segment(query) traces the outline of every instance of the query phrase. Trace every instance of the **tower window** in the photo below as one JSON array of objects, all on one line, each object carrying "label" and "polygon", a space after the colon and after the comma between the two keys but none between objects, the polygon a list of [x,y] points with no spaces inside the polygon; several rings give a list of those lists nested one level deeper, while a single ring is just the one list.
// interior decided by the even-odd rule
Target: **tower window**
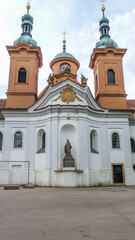
[{"label": "tower window", "polygon": [[115,84],[115,72],[114,71],[110,69],[110,70],[107,71],[107,80],[108,84]]},{"label": "tower window", "polygon": [[15,133],[14,138],[14,148],[22,148],[22,137],[23,139],[22,133],[18,131],[18,132]]},{"label": "tower window", "polygon": [[132,137],[130,140],[131,144],[131,151],[134,152],[135,152],[135,141]]},{"label": "tower window", "polygon": [[61,64],[60,69],[60,73],[70,73],[70,65],[65,63],[66,64]]},{"label": "tower window", "polygon": [[3,135],[0,131],[0,151],[2,151],[2,145],[3,139]]},{"label": "tower window", "polygon": [[24,68],[20,68],[19,72],[18,73],[18,83],[26,83],[26,69]]},{"label": "tower window", "polygon": [[95,85],[95,92],[97,92],[98,88],[98,78],[96,74]]},{"label": "tower window", "polygon": [[112,146],[113,150],[114,148],[119,149],[120,147],[120,138],[118,133],[113,133],[112,136]]}]

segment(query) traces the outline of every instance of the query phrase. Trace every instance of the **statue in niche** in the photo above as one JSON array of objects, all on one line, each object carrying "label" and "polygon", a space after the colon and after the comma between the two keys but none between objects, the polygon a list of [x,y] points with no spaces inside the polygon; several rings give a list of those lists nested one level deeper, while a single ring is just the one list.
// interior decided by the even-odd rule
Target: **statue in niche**
[{"label": "statue in niche", "polygon": [[67,65],[64,71],[64,73],[65,73],[69,74],[70,72],[70,67],[68,66]]},{"label": "statue in niche", "polygon": [[71,154],[71,149],[72,147],[69,140],[68,138],[64,148],[65,156],[63,160],[63,167],[67,168],[65,167],[74,168],[75,166],[75,160],[74,160],[72,155]]},{"label": "statue in niche", "polygon": [[71,156],[71,149],[72,147],[68,139],[67,140],[67,141],[65,145],[65,155],[67,156]]},{"label": "statue in niche", "polygon": [[54,75],[50,74],[47,81],[49,85],[49,86],[53,86],[54,84]]},{"label": "statue in niche", "polygon": [[88,86],[87,85],[88,78],[86,78],[82,73],[81,75],[81,85],[84,87]]}]

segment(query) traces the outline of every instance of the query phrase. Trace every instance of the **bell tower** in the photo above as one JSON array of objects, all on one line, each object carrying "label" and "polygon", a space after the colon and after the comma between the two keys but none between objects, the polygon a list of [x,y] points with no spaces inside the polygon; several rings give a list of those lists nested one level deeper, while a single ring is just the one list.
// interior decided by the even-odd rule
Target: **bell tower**
[{"label": "bell tower", "polygon": [[20,37],[15,41],[14,42],[13,46],[7,46],[7,49],[10,56],[10,63],[9,80],[7,94],[6,108],[28,108],[35,103],[37,99],[38,83],[38,73],[39,69],[42,65],[42,55],[40,47],[38,47],[36,42],[32,38],[31,32],[33,28],[33,18],[29,13],[30,8],[30,4],[28,1],[27,8],[27,14],[25,14],[22,18],[22,32],[21,37]]},{"label": "bell tower", "polygon": [[51,67],[54,77],[54,84],[57,84],[67,79],[69,79],[75,82],[77,82],[77,72],[80,66],[79,62],[77,61],[73,55],[67,52],[66,51],[66,44],[65,33],[64,31],[63,48],[63,52],[57,54],[53,60],[52,60],[50,64],[50,69]]},{"label": "bell tower", "polygon": [[109,25],[109,21],[105,16],[105,7],[103,3],[104,1],[102,0],[102,8],[103,16],[99,23],[100,27],[99,29],[100,33],[100,40],[101,41],[97,42],[96,47],[93,51],[90,61],[90,68],[94,70],[94,76],[95,94],[95,98],[99,105],[107,109],[127,109],[126,98],[124,83],[123,68],[122,59],[125,53],[126,53],[126,49],[124,49],[118,48],[118,46],[110,37],[109,33],[110,29]]}]

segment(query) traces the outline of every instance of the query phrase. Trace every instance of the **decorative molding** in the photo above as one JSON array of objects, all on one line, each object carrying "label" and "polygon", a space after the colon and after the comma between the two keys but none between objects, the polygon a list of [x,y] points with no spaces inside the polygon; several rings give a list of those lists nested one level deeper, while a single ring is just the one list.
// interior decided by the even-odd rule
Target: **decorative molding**
[{"label": "decorative molding", "polygon": [[53,101],[57,101],[57,100],[61,99],[62,102],[69,104],[71,101],[71,103],[75,101],[76,99],[80,102],[83,102],[76,94],[72,88],[74,88],[68,84],[66,88],[67,89],[65,89],[61,92],[59,97],[53,100]]}]

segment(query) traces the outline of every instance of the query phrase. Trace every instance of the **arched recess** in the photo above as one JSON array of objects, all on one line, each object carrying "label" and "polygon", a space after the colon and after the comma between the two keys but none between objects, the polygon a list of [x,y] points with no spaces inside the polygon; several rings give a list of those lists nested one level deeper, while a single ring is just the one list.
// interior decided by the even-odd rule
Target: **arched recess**
[{"label": "arched recess", "polygon": [[90,138],[91,148],[91,152],[94,153],[99,153],[98,139],[98,135],[97,131],[93,129],[90,134]]},{"label": "arched recess", "polygon": [[65,73],[63,72],[70,73],[71,67],[69,64],[65,63],[64,63],[60,65],[60,73]]},{"label": "arched recess", "polygon": [[112,135],[112,149],[120,149],[120,137],[119,133],[115,132],[113,132]]},{"label": "arched recess", "polygon": [[14,148],[22,148],[23,144],[23,133],[20,131],[16,131],[14,135]]},{"label": "arched recess", "polygon": [[18,83],[26,83],[26,80],[27,72],[25,68],[20,68],[18,72]]},{"label": "arched recess", "polygon": [[3,135],[1,131],[0,133],[0,151],[2,151],[3,139]]},{"label": "arched recess", "polygon": [[[61,164],[63,164],[63,160],[65,155],[64,148],[67,141],[68,138],[69,140],[69,141],[72,147],[71,149],[71,153],[73,157],[75,160],[75,166],[77,162],[77,132],[76,128],[72,125],[71,124],[67,124],[65,125],[61,128],[60,135],[60,156]],[[62,166],[63,168],[63,165]]]},{"label": "arched recess", "polygon": [[44,153],[45,152],[46,142],[46,134],[44,130],[45,129],[40,129],[37,134],[37,153]]},{"label": "arched recess", "polygon": [[107,72],[107,80],[108,84],[115,84],[115,72],[111,69],[110,68]]},{"label": "arched recess", "polygon": [[131,147],[131,152],[135,153],[135,140],[132,136],[130,139]]}]

